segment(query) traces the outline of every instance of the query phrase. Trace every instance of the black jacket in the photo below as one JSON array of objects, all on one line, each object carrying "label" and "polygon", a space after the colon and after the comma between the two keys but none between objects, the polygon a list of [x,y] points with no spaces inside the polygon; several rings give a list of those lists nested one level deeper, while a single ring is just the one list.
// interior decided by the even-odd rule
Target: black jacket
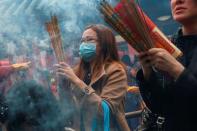
[{"label": "black jacket", "polygon": [[153,72],[150,79],[147,81],[144,80],[142,70],[138,71],[137,76],[138,83],[140,88],[141,94],[146,104],[150,109],[153,113],[158,114],[165,117],[166,122],[165,123],[165,129],[168,131],[190,131],[197,130],[196,124],[197,120],[197,63],[197,35],[183,36],[181,29],[172,39],[173,43],[183,52],[183,56],[178,59],[185,67],[185,69],[178,79],[175,81],[166,74],[165,73]]}]

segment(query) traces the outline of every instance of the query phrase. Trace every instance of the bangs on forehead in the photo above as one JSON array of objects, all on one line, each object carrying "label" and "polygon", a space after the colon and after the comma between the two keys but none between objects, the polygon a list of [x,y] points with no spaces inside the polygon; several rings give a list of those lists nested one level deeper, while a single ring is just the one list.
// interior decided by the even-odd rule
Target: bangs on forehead
[{"label": "bangs on forehead", "polygon": [[90,25],[85,28],[85,30],[92,28],[94,28],[94,27],[100,30],[107,29],[107,27],[103,25],[99,24],[92,24],[94,25]]}]

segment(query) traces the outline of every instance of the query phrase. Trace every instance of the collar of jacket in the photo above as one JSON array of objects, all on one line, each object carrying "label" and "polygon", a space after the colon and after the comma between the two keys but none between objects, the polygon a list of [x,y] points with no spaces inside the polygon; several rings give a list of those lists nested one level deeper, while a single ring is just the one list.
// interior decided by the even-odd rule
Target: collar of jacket
[{"label": "collar of jacket", "polygon": [[101,74],[97,77],[93,79],[92,80],[89,85],[90,86],[91,86],[103,76],[107,73],[106,72],[104,66],[105,68],[104,64],[101,71]]},{"label": "collar of jacket", "polygon": [[197,34],[193,35],[183,35],[182,28],[179,28],[177,32],[173,35],[172,40],[173,41],[174,41],[179,38],[190,38],[194,40],[197,40]]}]

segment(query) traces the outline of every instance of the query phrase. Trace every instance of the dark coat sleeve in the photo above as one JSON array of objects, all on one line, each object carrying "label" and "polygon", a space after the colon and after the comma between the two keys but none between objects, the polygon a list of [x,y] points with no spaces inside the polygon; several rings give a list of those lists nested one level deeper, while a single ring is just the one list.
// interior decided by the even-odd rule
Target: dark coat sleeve
[{"label": "dark coat sleeve", "polygon": [[163,87],[162,82],[163,84],[163,79],[162,75],[158,74],[157,73],[153,71],[150,78],[148,79],[150,80],[145,80],[143,75],[143,71],[141,70],[139,70],[136,77],[137,79],[138,84],[139,86],[140,92],[144,101],[145,102],[147,107],[152,111],[156,113],[159,112],[160,112],[161,104],[160,106],[162,99],[163,91]]},{"label": "dark coat sleeve", "polygon": [[197,55],[196,53],[192,60],[190,65],[186,68],[176,81],[175,84],[174,89],[173,89],[176,93],[181,94],[182,94],[182,97],[193,98],[193,97],[197,98]]},{"label": "dark coat sleeve", "polygon": [[196,51],[188,67],[185,67],[185,70],[184,70],[176,81],[170,79],[170,83],[165,77],[166,76],[161,73],[157,73],[153,71],[153,73],[148,81],[145,80],[143,74],[142,70],[139,70],[137,74],[137,79],[140,89],[141,94],[147,106],[153,111],[157,112],[160,110],[162,101],[163,102],[164,101],[170,100],[169,101],[168,103],[173,101],[177,102],[182,100],[191,101],[197,98],[197,56]]}]

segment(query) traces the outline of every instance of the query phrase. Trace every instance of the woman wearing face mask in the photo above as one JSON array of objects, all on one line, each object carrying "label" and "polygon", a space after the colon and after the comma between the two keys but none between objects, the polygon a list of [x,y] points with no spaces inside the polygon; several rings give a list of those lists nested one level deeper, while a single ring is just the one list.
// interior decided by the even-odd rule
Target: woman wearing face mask
[{"label": "woman wearing face mask", "polygon": [[[180,58],[176,59],[171,56],[167,51],[159,48],[153,48],[146,52],[142,52],[138,55],[143,69],[139,71],[137,75],[139,82],[141,93],[146,104],[149,107],[153,114],[150,116],[155,116],[155,121],[152,125],[158,128],[162,127],[166,130],[173,131],[191,131],[196,130],[196,125],[197,117],[196,113],[197,109],[196,107],[197,91],[197,31],[197,0],[171,0],[171,4],[172,14],[173,18],[182,25],[181,29],[179,30],[177,34],[173,36],[172,40],[179,49],[182,50],[183,54]],[[157,71],[153,70],[152,66],[157,69]]]},{"label": "woman wearing face mask", "polygon": [[127,89],[127,80],[126,73],[119,59],[116,45],[114,36],[111,30],[106,27],[102,25],[89,25],[85,30],[82,35],[81,44],[79,48],[79,54],[81,58],[79,64],[73,69],[65,63],[61,63],[56,65],[58,75],[61,75],[71,81],[74,86],[64,87],[67,93],[70,91],[76,98],[79,114],[78,121],[80,121],[80,129],[84,131],[94,130],[105,131],[111,130],[115,131],[118,130],[125,131],[129,131],[129,128],[125,119],[124,110],[124,99]]}]

